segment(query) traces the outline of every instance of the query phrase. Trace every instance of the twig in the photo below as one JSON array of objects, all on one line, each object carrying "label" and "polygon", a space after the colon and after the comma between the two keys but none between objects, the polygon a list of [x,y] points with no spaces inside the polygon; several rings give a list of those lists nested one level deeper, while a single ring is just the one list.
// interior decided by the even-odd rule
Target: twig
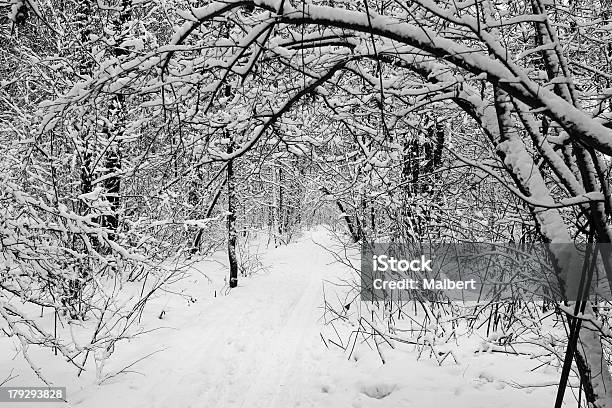
[{"label": "twig", "polygon": [[110,379],[122,373],[134,372],[132,371],[127,371],[129,368],[149,357],[159,352],[164,351],[168,348],[163,348],[150,353],[140,358],[116,372],[112,374],[107,374],[103,379],[99,381],[99,384],[101,384],[109,379]]}]

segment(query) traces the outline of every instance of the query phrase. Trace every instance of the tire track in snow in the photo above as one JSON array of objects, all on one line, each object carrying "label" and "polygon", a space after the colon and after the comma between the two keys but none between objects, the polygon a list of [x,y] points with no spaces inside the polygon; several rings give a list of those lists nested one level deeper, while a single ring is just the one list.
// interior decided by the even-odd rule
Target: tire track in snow
[{"label": "tire track in snow", "polygon": [[[188,343],[179,361],[169,361],[168,372],[163,381],[151,385],[151,392],[155,395],[165,395],[159,390],[167,390],[168,397],[153,401],[152,407],[171,408],[182,405],[177,403],[177,398],[186,402],[185,408],[201,406],[201,398],[205,398],[206,391],[217,386],[222,379],[217,377],[223,373],[216,373],[218,367],[215,363],[215,356],[208,356],[209,351],[218,349],[221,343],[227,339],[227,322],[233,321],[238,326],[242,326],[249,318],[248,314],[240,314],[233,310],[233,302],[227,297],[212,304],[209,310],[204,310],[201,315],[206,317],[203,322],[196,321],[192,323],[195,327],[190,328],[187,333],[183,332],[179,335],[183,337],[182,343]],[[211,330],[202,330],[200,325],[204,325]],[[218,322],[224,322],[224,325],[219,325]]]},{"label": "tire track in snow", "polygon": [[[208,406],[221,408],[240,407],[247,401],[247,406],[251,405],[248,397],[258,386],[260,379],[266,377],[266,368],[270,365],[271,356],[278,345],[278,338],[283,336],[284,329],[294,317],[304,300],[306,294],[303,290],[272,304],[272,307],[261,307],[244,327],[236,341],[240,344],[247,343],[247,347],[238,358],[234,358],[230,364],[235,363],[232,371],[228,373],[223,385],[219,387],[219,394],[213,401],[207,400]],[[267,328],[259,325],[267,323]]]},{"label": "tire track in snow", "polygon": [[[304,390],[297,384],[302,377],[307,365],[304,355],[311,344],[318,345],[319,340],[316,326],[320,311],[318,307],[322,302],[321,284],[322,278],[321,269],[323,265],[302,262],[295,267],[295,282],[288,277],[286,281],[291,285],[293,290],[298,290],[300,294],[287,316],[276,329],[263,356],[264,360],[256,377],[251,379],[252,383],[246,393],[242,394],[239,404],[232,405],[226,401],[217,407],[256,408],[260,407],[271,408],[276,407],[288,408],[300,403],[300,391]],[[313,251],[308,258],[311,262],[317,259],[318,252]],[[307,283],[306,287],[300,287],[295,283]]]},{"label": "tire track in snow", "polygon": [[307,355],[313,342],[316,346],[319,341],[316,326],[318,307],[321,300],[318,282],[312,282],[298,308],[294,312],[282,331],[283,335],[278,336],[273,356],[260,377],[256,387],[251,388],[255,391],[244,399],[242,407],[287,408],[302,405],[303,388],[299,380],[303,379],[307,368]]},{"label": "tire track in snow", "polygon": [[[271,274],[265,277],[256,277],[257,284],[243,290],[245,304],[241,305],[239,299],[235,299],[235,306],[251,308],[251,313],[243,323],[233,326],[231,332],[225,333],[228,344],[220,350],[218,342],[211,344],[209,353],[216,359],[225,358],[224,368],[220,370],[215,388],[202,400],[207,408],[264,408],[288,408],[299,402],[303,389],[300,385],[304,371],[312,371],[312,362],[308,357],[308,351],[312,349],[312,345],[319,346],[317,322],[321,312],[318,308],[322,303],[321,285],[324,265],[319,248],[311,244],[310,251],[303,252],[304,259],[297,259],[290,264],[290,270],[286,270],[277,261]],[[245,348],[236,351],[235,345]]]}]

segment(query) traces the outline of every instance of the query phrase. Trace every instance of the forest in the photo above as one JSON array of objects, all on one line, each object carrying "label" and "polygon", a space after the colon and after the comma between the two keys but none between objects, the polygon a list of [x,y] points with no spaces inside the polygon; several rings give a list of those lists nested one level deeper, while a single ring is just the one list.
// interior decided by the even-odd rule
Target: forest
[{"label": "forest", "polygon": [[[612,408],[612,182],[612,0],[0,0],[0,408],[24,399],[46,407],[309,407],[566,406]],[[479,281],[478,297],[455,299],[446,286],[394,291],[373,289],[376,253],[409,254],[425,264],[425,252],[435,248],[437,259],[461,248],[456,272]],[[43,397],[24,392],[34,388],[48,391]]]}]

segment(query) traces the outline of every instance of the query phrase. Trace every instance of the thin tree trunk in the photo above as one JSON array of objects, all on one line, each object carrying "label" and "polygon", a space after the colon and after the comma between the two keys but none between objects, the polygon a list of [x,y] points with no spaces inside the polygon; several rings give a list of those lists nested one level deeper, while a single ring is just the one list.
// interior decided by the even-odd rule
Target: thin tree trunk
[{"label": "thin tree trunk", "polygon": [[[238,264],[236,254],[236,243],[237,239],[236,228],[236,220],[235,185],[233,164],[233,159],[229,159],[227,166],[227,177],[228,199],[228,212],[229,212],[227,221],[228,239],[228,255],[230,270],[229,283],[229,287],[233,288],[237,287],[238,281]],[[231,139],[227,151],[230,155],[233,151],[233,141]]]},{"label": "thin tree trunk", "polygon": [[[205,215],[205,219],[210,218],[217,202],[222,193],[223,189],[227,182],[227,179],[222,181],[222,182],[214,196],[212,201],[207,210]],[[192,247],[191,249],[191,253],[194,254],[198,251],[201,244],[202,236],[203,236],[204,228],[200,228],[197,233]]]},{"label": "thin tree trunk", "polygon": [[277,186],[274,188],[278,188],[278,200],[276,209],[277,215],[277,231],[282,244],[284,240],[285,228],[284,206],[284,202],[282,183],[282,168],[279,167],[277,171]]},{"label": "thin tree trunk", "polygon": [[[350,234],[355,243],[360,240],[359,230],[355,227],[351,218],[345,211],[344,207],[340,201],[336,199],[336,204],[342,215],[347,225]],[[323,194],[328,195],[332,195],[326,187],[321,187],[320,189]]]}]

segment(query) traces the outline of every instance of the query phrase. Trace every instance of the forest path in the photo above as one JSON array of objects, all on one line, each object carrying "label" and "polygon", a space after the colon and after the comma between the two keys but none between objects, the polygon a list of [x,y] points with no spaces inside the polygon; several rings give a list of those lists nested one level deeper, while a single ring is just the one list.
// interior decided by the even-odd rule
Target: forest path
[{"label": "forest path", "polygon": [[[267,269],[254,277],[240,279],[238,288],[226,295],[191,304],[186,311],[184,306],[163,305],[167,313],[165,321],[176,330],[165,330],[142,337],[140,351],[163,350],[134,366],[143,376],[119,376],[106,382],[99,390],[105,396],[99,400],[85,390],[75,406],[91,408],[102,406],[162,408],[216,407],[220,408],[263,407],[308,407],[318,405],[307,396],[321,392],[318,384],[317,365],[324,348],[320,334],[323,299],[322,284],[333,258],[324,248],[331,244],[330,235],[322,230],[305,237],[298,243],[266,251],[262,260]],[[123,357],[124,364],[130,359]]]},{"label": "forest path", "polygon": [[[506,356],[499,353],[481,353],[482,338],[476,335],[443,345],[457,356],[458,365],[448,358],[441,367],[434,358],[421,357],[414,347],[396,343],[394,351],[381,342],[380,349],[387,357],[385,365],[372,345],[353,336],[356,326],[349,321],[336,320],[333,327],[323,325],[323,282],[335,282],[340,285],[324,284],[328,302],[341,305],[347,289],[341,282],[354,277],[348,268],[334,260],[328,249],[342,253],[328,232],[321,228],[306,233],[298,242],[277,248],[262,248],[261,262],[268,269],[250,277],[239,279],[239,287],[228,294],[214,297],[214,290],[222,287],[227,268],[216,263],[226,261],[221,252],[215,261],[198,263],[196,268],[211,278],[212,283],[197,273],[175,284],[173,291],[182,292],[184,296],[161,295],[147,304],[142,322],[143,329],[162,328],[123,342],[103,368],[112,377],[99,386],[92,385],[96,378],[90,370],[79,379],[81,385],[68,383],[69,408],[330,408],[343,407],[366,408],[435,408],[450,405],[463,408],[516,407],[550,407],[559,373],[554,366],[544,367],[528,355]],[[353,321],[361,304],[354,301],[350,311]],[[125,374],[111,375],[135,362]],[[570,392],[566,397],[569,406],[575,406]],[[358,260],[358,254],[350,252],[350,258]],[[329,349],[323,344],[322,337],[326,339]],[[158,319],[162,309],[165,317]]]},{"label": "forest path", "polygon": [[[289,259],[288,255],[295,256],[290,247],[276,249],[265,261],[270,268],[269,274],[251,279],[243,279],[241,285],[226,299],[228,304],[218,313],[211,314],[212,321],[208,324],[216,329],[193,352],[202,356],[198,364],[192,359],[193,369],[185,370],[179,383],[187,386],[186,392],[197,387],[189,382],[201,383],[197,401],[206,401],[205,407],[233,408],[244,407],[277,407],[298,406],[302,399],[295,382],[287,381],[289,377],[312,378],[309,354],[313,349],[322,347],[317,322],[322,313],[322,282],[325,265],[332,261],[315,242],[303,242],[300,249],[300,259]],[[203,374],[198,378],[192,377],[195,372]]]}]

